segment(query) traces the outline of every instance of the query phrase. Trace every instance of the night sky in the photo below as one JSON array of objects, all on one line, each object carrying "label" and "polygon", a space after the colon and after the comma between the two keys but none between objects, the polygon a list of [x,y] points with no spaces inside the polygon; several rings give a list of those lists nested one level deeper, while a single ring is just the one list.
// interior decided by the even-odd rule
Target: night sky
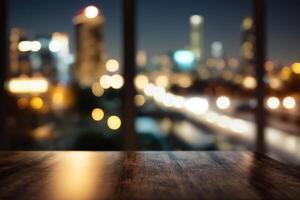
[{"label": "night sky", "polygon": [[[199,14],[204,16],[205,24],[205,54],[207,57],[210,53],[210,44],[214,41],[221,41],[224,45],[225,54],[228,56],[239,56],[239,49],[241,37],[240,27],[242,18],[253,10],[252,0],[137,0],[138,6],[138,45],[139,49],[146,50],[150,56],[168,52],[172,50],[187,47],[189,40],[189,17],[194,14]],[[38,34],[48,34],[54,32],[67,32],[73,41],[74,28],[72,24],[72,18],[79,10],[88,5],[93,4],[101,8],[105,18],[105,31],[106,49],[109,57],[120,59],[122,54],[122,17],[121,0],[23,0],[10,0],[9,15],[9,23],[11,27],[21,27],[31,36]],[[268,20],[268,55],[270,59],[281,61],[285,64],[289,64],[295,61],[300,61],[300,0],[268,0],[269,5],[267,14]]]}]

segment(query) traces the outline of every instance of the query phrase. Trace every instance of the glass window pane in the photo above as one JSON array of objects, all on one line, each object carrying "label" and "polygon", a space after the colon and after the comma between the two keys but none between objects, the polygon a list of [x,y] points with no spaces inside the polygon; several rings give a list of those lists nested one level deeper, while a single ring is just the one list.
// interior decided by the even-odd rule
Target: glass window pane
[{"label": "glass window pane", "polygon": [[299,48],[300,40],[299,36],[300,32],[299,25],[299,11],[300,6],[298,1],[294,0],[282,1],[284,0],[272,1],[268,0],[267,20],[268,40],[268,58],[265,67],[267,73],[266,74],[265,80],[267,84],[267,94],[265,102],[265,107],[268,113],[266,132],[266,140],[270,156],[288,163],[299,164],[299,136],[298,134],[300,129],[299,124],[299,85],[300,81],[299,77],[300,71],[299,56],[300,50]]},{"label": "glass window pane", "polygon": [[7,77],[7,88],[9,93],[7,125],[11,139],[11,149],[73,149],[78,150],[83,149],[97,150],[118,149],[122,148],[121,131],[122,118],[120,110],[121,106],[121,92],[124,82],[122,74],[122,48],[121,39],[122,33],[121,14],[121,0],[93,1],[70,0],[54,1],[24,0],[9,0],[9,41],[10,45],[9,62]]},{"label": "glass window pane", "polygon": [[174,0],[176,1],[138,0],[138,30],[137,75],[135,82],[138,93],[136,100],[138,115],[136,122],[136,129],[139,135],[141,145],[144,149],[187,150],[218,150],[241,149],[252,149],[255,136],[255,126],[253,113],[256,103],[254,96],[254,91],[256,87],[255,70],[255,42],[252,1],[226,0],[226,5],[222,0],[202,1],[194,0],[186,1]]}]

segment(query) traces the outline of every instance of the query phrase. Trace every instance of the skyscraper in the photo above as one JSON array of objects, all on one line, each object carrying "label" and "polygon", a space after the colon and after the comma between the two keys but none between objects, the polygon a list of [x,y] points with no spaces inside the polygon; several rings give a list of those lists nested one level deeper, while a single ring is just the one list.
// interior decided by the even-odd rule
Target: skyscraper
[{"label": "skyscraper", "polygon": [[42,75],[46,77],[50,80],[54,82],[56,82],[57,78],[57,72],[55,64],[55,60],[54,56],[50,50],[49,51],[49,46],[51,39],[51,35],[49,34],[45,35],[38,35],[35,37],[35,41],[37,41],[40,45],[40,47],[38,51],[31,51],[30,54],[30,60],[33,73],[34,72],[38,72],[42,74]]},{"label": "skyscraper", "polygon": [[69,39],[68,34],[64,33],[57,32],[52,34],[52,38],[50,43],[49,44],[49,49],[54,55],[56,59],[57,75],[58,81],[65,84],[69,82],[69,67],[71,63],[71,57],[69,43]]},{"label": "skyscraper", "polygon": [[252,17],[251,16],[247,16],[243,19],[241,27],[242,34],[241,51],[241,67],[242,67],[241,71],[244,75],[248,76],[249,75],[254,75],[255,69],[255,42],[256,38],[255,37],[254,22]]},{"label": "skyscraper", "polygon": [[212,57],[217,58],[222,58],[224,53],[223,50],[223,46],[222,42],[216,41],[212,43],[211,46],[211,53]]},{"label": "skyscraper", "polygon": [[190,49],[194,54],[197,62],[198,62],[202,59],[203,55],[203,28],[204,20],[202,16],[198,15],[194,15],[190,17],[190,24],[191,28],[190,33]]},{"label": "skyscraper", "polygon": [[29,63],[29,56],[28,52],[21,52],[19,46],[20,43],[26,39],[25,32],[22,30],[18,28],[12,28],[10,34],[10,42],[9,49],[10,47],[9,56],[9,62],[8,77],[12,77],[17,76],[21,74],[25,71],[30,68]]},{"label": "skyscraper", "polygon": [[103,27],[104,19],[99,10],[99,9],[94,6],[89,6],[84,9],[77,15],[74,17],[73,21],[75,25],[76,39],[76,59],[73,71],[76,83],[82,88],[87,88],[92,86],[92,84],[98,80],[104,71],[104,50],[103,31]]}]

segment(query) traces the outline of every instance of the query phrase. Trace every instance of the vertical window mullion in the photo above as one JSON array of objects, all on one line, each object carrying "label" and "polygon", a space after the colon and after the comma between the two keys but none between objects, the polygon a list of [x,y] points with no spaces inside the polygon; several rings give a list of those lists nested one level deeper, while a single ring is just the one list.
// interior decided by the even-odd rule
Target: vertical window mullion
[{"label": "vertical window mullion", "polygon": [[135,108],[134,103],[135,89],[134,85],[135,69],[136,42],[135,27],[135,20],[136,22],[135,15],[135,0],[123,0],[123,43],[124,77],[125,81],[123,95],[123,118],[124,122],[123,125],[125,148],[127,150],[137,150],[137,137],[134,126],[135,118]]},{"label": "vertical window mullion", "polygon": [[254,8],[255,22],[256,44],[256,78],[257,82],[256,95],[257,105],[255,114],[256,120],[256,151],[260,153],[266,153],[265,134],[266,114],[264,106],[265,92],[265,82],[264,84],[265,66],[264,68],[266,57],[266,39],[265,30],[266,26],[265,22],[266,12],[266,4],[265,0],[254,0]]}]

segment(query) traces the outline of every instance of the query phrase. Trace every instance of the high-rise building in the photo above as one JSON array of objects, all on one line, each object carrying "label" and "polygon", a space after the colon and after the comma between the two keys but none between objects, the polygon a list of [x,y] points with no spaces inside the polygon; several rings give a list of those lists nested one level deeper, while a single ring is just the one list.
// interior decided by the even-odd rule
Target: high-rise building
[{"label": "high-rise building", "polygon": [[137,66],[141,69],[145,68],[147,64],[148,60],[147,62],[147,55],[146,51],[142,50],[139,50],[137,53],[136,60]]},{"label": "high-rise building", "polygon": [[242,33],[241,52],[241,71],[244,75],[248,76],[249,75],[254,75],[255,69],[255,54],[256,56],[255,47],[255,39],[256,41],[255,35],[254,22],[252,17],[251,16],[247,16],[243,19],[241,29]]},{"label": "high-rise building", "polygon": [[223,44],[221,43],[222,42],[216,41],[212,43],[211,48],[211,53],[212,57],[217,58],[222,58],[224,53],[223,50]]},{"label": "high-rise building", "polygon": [[30,67],[29,60],[29,56],[28,52],[22,51],[20,51],[20,43],[25,40],[26,40],[26,36],[24,31],[18,28],[12,28],[10,34],[10,42],[9,49],[10,47],[9,56],[9,62],[8,77],[12,77],[17,76],[23,73],[29,69]]},{"label": "high-rise building", "polygon": [[69,71],[69,67],[72,62],[71,54],[70,53],[69,38],[67,34],[65,33],[61,33],[57,32],[52,34],[52,36],[51,40],[49,44],[49,49],[54,55],[56,63],[57,73],[57,78],[60,83],[68,84],[70,77]]},{"label": "high-rise building", "polygon": [[202,16],[198,15],[194,15],[190,17],[190,29],[191,27],[190,34],[190,49],[194,54],[197,62],[199,62],[203,57],[203,28],[204,20]]},{"label": "high-rise building", "polygon": [[55,82],[57,79],[56,74],[57,76],[57,72],[55,64],[55,60],[54,56],[50,50],[49,49],[49,45],[51,41],[51,35],[37,35],[34,41],[38,42],[40,44],[40,48],[38,50],[30,52],[30,59],[33,72],[37,72],[46,77],[50,80]]},{"label": "high-rise building", "polygon": [[104,72],[105,68],[104,57],[104,51],[103,28],[104,18],[101,14],[98,8],[94,6],[89,6],[84,9],[77,15],[74,17],[73,21],[75,25],[76,37],[76,58],[74,67],[73,71],[76,83],[82,88],[87,88],[92,86],[92,84],[96,82]]}]

